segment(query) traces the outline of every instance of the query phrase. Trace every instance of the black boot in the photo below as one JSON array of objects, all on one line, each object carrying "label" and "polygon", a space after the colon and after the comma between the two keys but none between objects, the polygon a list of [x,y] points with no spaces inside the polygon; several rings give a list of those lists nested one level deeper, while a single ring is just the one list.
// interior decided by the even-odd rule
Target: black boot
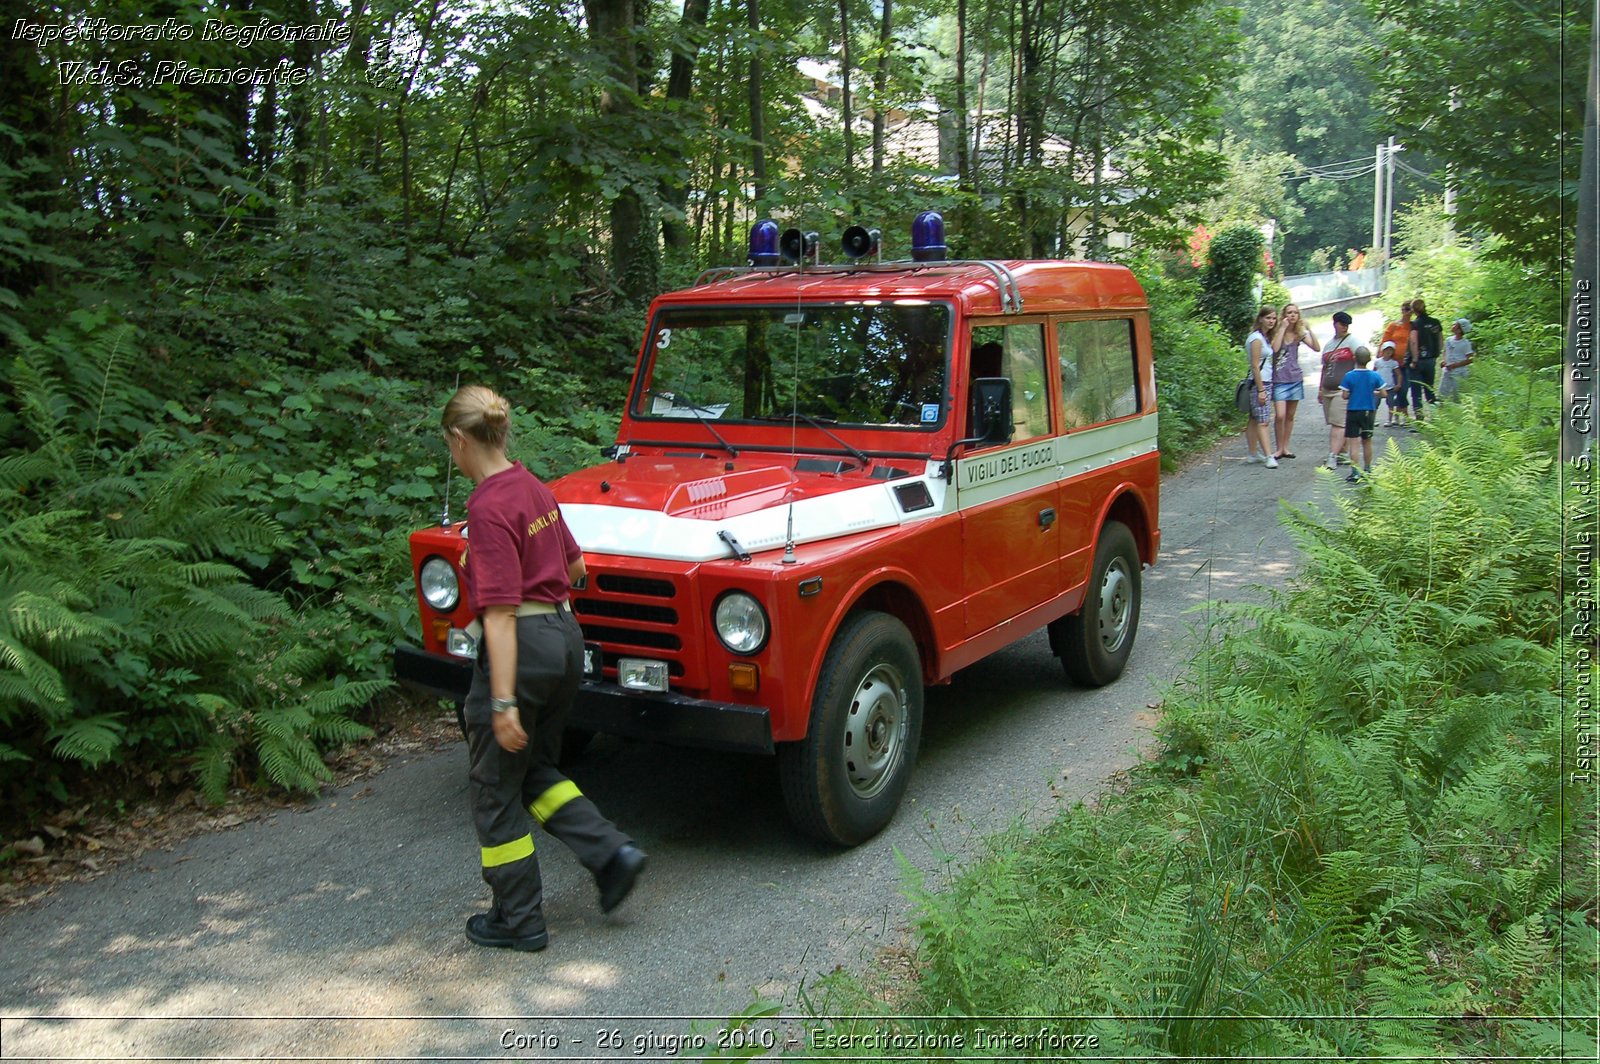
[{"label": "black boot", "polygon": [[600,891],[601,912],[608,913],[621,904],[632,890],[647,860],[647,855],[630,842],[621,846],[595,877]]}]

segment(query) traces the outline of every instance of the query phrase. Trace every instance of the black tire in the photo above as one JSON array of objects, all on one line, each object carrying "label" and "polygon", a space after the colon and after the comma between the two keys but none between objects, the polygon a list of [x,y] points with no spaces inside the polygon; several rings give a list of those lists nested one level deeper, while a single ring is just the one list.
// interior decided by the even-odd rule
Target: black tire
[{"label": "black tire", "polygon": [[853,846],[877,834],[892,820],[914,767],[920,739],[923,708],[922,670],[915,642],[901,621],[882,612],[862,611],[847,618],[829,648],[817,684],[806,739],[779,747],[779,769],[786,806],[795,825],[807,834],[836,845]]},{"label": "black tire", "polygon": [[1141,599],[1141,567],[1137,547],[1129,528],[1117,521],[1107,521],[1101,531],[1083,604],[1077,612],[1051,623],[1050,640],[1060,657],[1068,679],[1086,687],[1100,687],[1115,681],[1122,673],[1132,649],[1137,632]]}]

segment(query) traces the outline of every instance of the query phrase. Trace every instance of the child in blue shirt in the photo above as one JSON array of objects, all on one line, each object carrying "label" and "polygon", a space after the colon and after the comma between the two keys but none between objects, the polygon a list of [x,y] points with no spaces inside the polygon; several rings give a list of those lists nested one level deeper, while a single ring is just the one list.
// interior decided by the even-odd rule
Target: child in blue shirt
[{"label": "child in blue shirt", "polygon": [[[1379,397],[1387,391],[1383,377],[1369,367],[1372,357],[1369,349],[1363,346],[1355,351],[1356,368],[1345,374],[1340,385],[1341,392],[1347,403],[1345,432],[1347,455],[1353,472],[1345,479],[1351,482],[1358,481],[1371,470],[1372,456],[1372,437]],[[1363,450],[1363,465],[1358,470],[1355,459],[1355,444],[1359,437]]]}]

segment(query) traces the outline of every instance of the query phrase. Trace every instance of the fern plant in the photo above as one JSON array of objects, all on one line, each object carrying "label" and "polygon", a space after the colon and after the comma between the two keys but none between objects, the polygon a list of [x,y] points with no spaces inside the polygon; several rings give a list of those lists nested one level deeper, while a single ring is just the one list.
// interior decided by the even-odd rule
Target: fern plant
[{"label": "fern plant", "polygon": [[156,413],[161,407],[129,381],[130,330],[97,311],[70,316],[40,342],[24,342],[12,368],[8,406],[26,446],[0,461],[0,781],[12,810],[26,806],[44,786],[62,797],[72,764],[87,768],[152,760],[191,762],[207,794],[216,799],[240,766],[253,762],[272,784],[308,790],[326,776],[318,750],[366,733],[348,716],[384,685],[380,682],[349,683],[338,679],[327,651],[290,622],[292,613],[280,595],[257,587],[233,560],[268,554],[284,546],[277,523],[241,502],[249,476],[238,465],[179,445]]},{"label": "fern plant", "polygon": [[[1428,440],[1405,456],[1387,455],[1362,493],[1349,495],[1332,517],[1303,509],[1283,515],[1306,560],[1300,579],[1258,603],[1221,609],[1217,635],[1165,703],[1162,737],[1168,748],[1125,793],[1071,812],[1035,838],[1011,840],[947,891],[916,893],[926,967],[917,1008],[929,1014],[1108,1015],[1107,1040],[1123,1056],[1484,1056],[1593,1051],[1596,937],[1592,880],[1596,826],[1592,787],[1554,776],[1575,722],[1551,684],[1564,650],[1555,548],[1563,517],[1551,449],[1553,420],[1467,399],[1435,418]],[[1565,1025],[1521,1017],[1571,1015]]]}]

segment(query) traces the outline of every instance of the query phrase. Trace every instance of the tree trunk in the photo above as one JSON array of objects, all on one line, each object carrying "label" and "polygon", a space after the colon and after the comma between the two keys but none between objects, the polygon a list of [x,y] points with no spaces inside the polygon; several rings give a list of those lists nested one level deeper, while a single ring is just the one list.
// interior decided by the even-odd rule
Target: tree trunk
[{"label": "tree trunk", "polygon": [[[609,122],[618,123],[637,115],[639,79],[637,64],[638,52],[634,42],[636,17],[633,0],[584,0],[592,45],[608,61],[611,84],[601,91],[600,112]],[[649,298],[656,286],[656,258],[653,235],[647,238],[645,207],[636,188],[624,186],[609,206],[609,225],[611,240],[610,266],[613,282],[624,297],[635,302]]]},{"label": "tree trunk", "polygon": [[966,30],[967,0],[958,0],[956,34],[956,75],[955,97],[956,119],[956,166],[958,186],[961,190],[970,192],[972,188],[969,142],[970,133],[966,86]]},{"label": "tree trunk", "polygon": [[840,0],[841,54],[841,111],[845,156],[845,182],[847,190],[853,183],[854,155],[853,124],[853,106],[851,88],[851,36],[848,5],[850,0]]},{"label": "tree trunk", "polygon": [[[691,98],[693,77],[709,10],[709,0],[686,0],[680,22],[681,34],[686,43],[683,51],[675,51],[672,57],[666,95],[669,114],[677,115]],[[662,219],[662,235],[665,246],[675,252],[687,252],[691,245],[685,212],[688,196],[688,180],[680,180],[663,189],[663,196],[668,208]],[[687,174],[689,161],[680,157],[677,172]]]},{"label": "tree trunk", "polygon": [[879,42],[880,50],[874,82],[874,98],[872,136],[872,171],[875,176],[881,174],[884,162],[885,146],[885,128],[890,61],[892,46],[892,0],[882,0],[882,16]]},{"label": "tree trunk", "polygon": [[758,211],[768,192],[765,150],[764,111],[762,80],[762,65],[758,48],[753,42],[760,36],[761,29],[758,0],[747,0],[748,23],[751,31],[753,46],[750,54],[748,87],[752,149],[752,174],[755,203]]},{"label": "tree trunk", "polygon": [[[982,153],[988,85],[992,55],[989,44],[992,39],[993,17],[993,3],[987,9],[983,34],[984,46],[978,79],[975,121],[972,138],[971,161],[972,192],[982,193]],[[1001,171],[1005,167],[1001,160]]]}]

